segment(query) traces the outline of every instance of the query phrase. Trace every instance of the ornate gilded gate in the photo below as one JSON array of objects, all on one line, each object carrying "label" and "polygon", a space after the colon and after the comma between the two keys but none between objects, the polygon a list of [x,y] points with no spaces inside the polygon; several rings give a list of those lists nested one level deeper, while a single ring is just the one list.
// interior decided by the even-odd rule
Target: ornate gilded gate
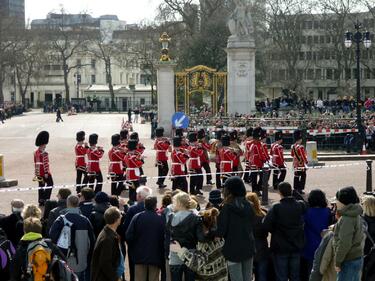
[{"label": "ornate gilded gate", "polygon": [[175,107],[176,111],[184,112],[189,115],[189,114],[199,112],[203,109],[210,111],[215,115],[222,108],[224,115],[227,111],[227,72],[218,72],[214,69],[201,65],[199,65],[192,68],[186,69],[182,72],[175,73]]}]

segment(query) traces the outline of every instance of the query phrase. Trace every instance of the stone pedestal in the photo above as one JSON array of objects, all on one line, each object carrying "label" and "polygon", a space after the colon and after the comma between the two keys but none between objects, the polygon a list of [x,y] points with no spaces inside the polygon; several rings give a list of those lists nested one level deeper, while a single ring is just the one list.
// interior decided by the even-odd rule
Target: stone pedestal
[{"label": "stone pedestal", "polygon": [[175,111],[174,85],[174,69],[176,66],[176,64],[172,62],[161,62],[156,65],[157,69],[157,81],[158,103],[158,127],[164,127],[165,131],[164,135],[170,137],[172,134],[172,124],[171,119]]},{"label": "stone pedestal", "polygon": [[226,50],[227,54],[228,74],[228,114],[232,114],[236,113],[243,114],[247,114],[255,111],[255,44],[253,38],[239,38],[235,36],[231,36],[228,40],[228,45]]}]

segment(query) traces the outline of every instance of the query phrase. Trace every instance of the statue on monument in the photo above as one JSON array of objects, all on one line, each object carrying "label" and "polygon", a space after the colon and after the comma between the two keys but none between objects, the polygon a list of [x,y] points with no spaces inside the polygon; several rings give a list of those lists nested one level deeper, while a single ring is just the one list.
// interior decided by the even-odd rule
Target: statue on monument
[{"label": "statue on monument", "polygon": [[254,28],[252,18],[250,11],[250,5],[249,0],[233,0],[235,7],[234,11],[231,16],[228,22],[228,26],[231,33],[233,37],[242,38],[251,38],[254,32]]}]

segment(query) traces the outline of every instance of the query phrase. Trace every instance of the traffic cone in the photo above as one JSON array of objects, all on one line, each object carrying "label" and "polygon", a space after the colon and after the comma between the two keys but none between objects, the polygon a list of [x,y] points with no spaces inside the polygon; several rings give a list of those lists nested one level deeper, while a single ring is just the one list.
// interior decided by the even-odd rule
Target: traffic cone
[{"label": "traffic cone", "polygon": [[362,150],[360,154],[361,155],[367,155],[368,153],[366,149],[366,147],[365,143],[363,143]]}]

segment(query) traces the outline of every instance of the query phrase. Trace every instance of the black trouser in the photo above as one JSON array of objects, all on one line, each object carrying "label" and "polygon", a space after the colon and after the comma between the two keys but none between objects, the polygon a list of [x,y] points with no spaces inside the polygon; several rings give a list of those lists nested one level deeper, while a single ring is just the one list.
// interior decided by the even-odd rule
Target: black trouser
[{"label": "black trouser", "polygon": [[158,186],[163,185],[169,170],[168,163],[167,161],[159,161],[158,168],[158,177],[159,177],[156,183]]},{"label": "black trouser", "polygon": [[[88,176],[89,180],[88,181],[89,185],[88,185],[89,187],[94,189],[95,193],[101,192],[102,190],[103,181],[103,177],[101,171],[98,172],[97,171],[95,175],[90,175]],[[94,188],[94,183],[95,183],[95,187]],[[96,184],[95,182],[96,181]]]},{"label": "black trouser", "polygon": [[202,169],[200,168],[198,169],[194,169],[193,173],[190,174],[190,194],[194,195],[195,194],[202,189],[203,185],[203,180]]},{"label": "black trouser", "polygon": [[306,170],[299,170],[294,172],[294,183],[293,188],[298,191],[300,191],[304,190],[306,181]]},{"label": "black trouser", "polygon": [[[43,178],[43,181],[38,184],[40,188],[38,191],[38,200],[39,204],[44,205],[45,201],[49,200],[51,196],[52,190],[53,185],[54,185],[52,176],[49,174],[47,178]],[[46,189],[44,189],[42,188],[45,187],[50,187]]]},{"label": "black trouser", "polygon": [[[82,188],[83,188],[87,185],[88,181],[87,172],[79,169],[76,169],[76,189],[77,193],[80,193]],[[83,177],[83,182],[82,179],[82,175]]]},{"label": "black trouser", "polygon": [[221,189],[222,188],[221,179],[220,168],[220,164],[216,164],[216,185],[217,189]]},{"label": "black trouser", "polygon": [[273,188],[276,189],[278,188],[278,184],[284,181],[286,176],[286,169],[284,168],[279,169],[275,168],[277,169],[273,170]]},{"label": "black trouser", "polygon": [[135,180],[137,181],[129,181],[131,185],[130,184],[129,191],[129,201],[133,202],[132,203],[136,202],[136,190],[140,185],[139,180]]},{"label": "black trouser", "polygon": [[212,179],[211,171],[209,162],[204,162],[203,164],[202,162],[202,167],[205,171],[206,175],[206,182],[207,184],[211,183]]},{"label": "black trouser", "polygon": [[177,176],[173,178],[172,189],[173,190],[179,189],[185,192],[188,192],[188,185],[187,181],[186,176]]},{"label": "black trouser", "polygon": [[56,122],[59,122],[61,120],[63,122],[64,122],[61,116],[59,116],[56,118]]},{"label": "black trouser", "polygon": [[[253,170],[255,171],[250,170],[250,179],[252,187],[252,191],[254,192],[258,192],[262,190],[262,185],[263,171]],[[258,178],[259,176],[259,180]]]},{"label": "black trouser", "polygon": [[111,178],[112,182],[111,183],[111,195],[120,196],[122,192],[124,189],[124,175],[122,174],[118,174],[112,177]]},{"label": "black trouser", "polygon": [[245,170],[243,174],[244,174],[243,179],[245,183],[250,183],[250,170],[247,166],[246,164]]}]

